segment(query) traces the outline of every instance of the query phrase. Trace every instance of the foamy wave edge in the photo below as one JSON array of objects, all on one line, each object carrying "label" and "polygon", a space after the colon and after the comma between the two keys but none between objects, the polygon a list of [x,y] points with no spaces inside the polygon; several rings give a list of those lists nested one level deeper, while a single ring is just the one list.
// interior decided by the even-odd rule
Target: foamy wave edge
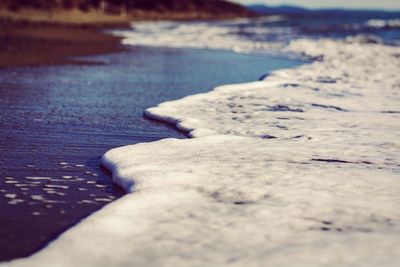
[{"label": "foamy wave edge", "polygon": [[397,249],[399,245],[400,193],[398,168],[400,156],[398,95],[394,94],[399,88],[399,48],[375,44],[365,44],[327,40],[298,40],[287,46],[288,51],[303,53],[322,60],[297,68],[277,71],[263,81],[218,87],[211,92],[164,103],[145,112],[146,116],[172,124],[196,138],[184,140],[169,139],[113,149],[103,156],[102,163],[112,171],[114,181],[135,194],[129,194],[107,206],[64,234],[44,250],[32,257],[0,266],[76,266],[77,261],[83,266],[223,266],[294,266],[396,266],[400,259]]},{"label": "foamy wave edge", "polygon": [[[399,177],[395,166],[381,159],[399,159],[399,149],[389,152],[377,143],[376,136],[385,140],[395,140],[399,127],[390,128],[399,117],[382,116],[381,114],[397,114],[399,99],[389,100],[394,88],[398,88],[399,80],[390,70],[381,77],[370,74],[379,81],[359,82],[370,77],[364,73],[359,77],[348,77],[350,69],[364,64],[362,72],[381,71],[384,66],[391,63],[394,69],[400,70],[400,66],[393,59],[398,57],[399,49],[378,44],[365,44],[356,39],[344,41],[321,40],[317,41],[305,40],[294,41],[284,49],[322,60],[298,68],[276,71],[264,80],[250,83],[219,86],[209,93],[189,96],[179,100],[166,102],[145,111],[145,117],[173,124],[177,129],[188,133],[192,140],[162,140],[143,152],[136,147],[116,149],[103,157],[104,163],[130,173],[116,175],[116,180],[136,181],[135,190],[151,192],[157,192],[158,197],[167,193],[172,200],[165,200],[170,204],[176,202],[175,198],[196,203],[189,206],[172,205],[185,213],[203,214],[208,220],[218,217],[233,228],[218,227],[217,238],[212,231],[205,235],[213,242],[219,242],[223,248],[215,251],[207,247],[198,250],[184,249],[178,241],[173,246],[178,253],[202,255],[193,265],[222,263],[227,265],[232,255],[237,255],[235,266],[245,265],[254,266],[261,262],[270,266],[334,266],[339,263],[345,266],[376,266],[380,264],[394,267],[400,258],[395,252],[400,240],[394,236],[400,232],[399,226],[389,226],[388,222],[399,219],[399,199],[396,195],[400,190],[400,186],[392,186]],[[275,88],[292,87],[308,90],[317,83],[330,94],[339,93],[338,87],[344,85],[339,81],[345,73],[354,87],[347,93],[357,95],[358,86],[366,86],[368,98],[360,101],[328,100],[324,97],[314,97],[311,112],[320,109],[327,109],[329,114],[316,119],[325,120],[336,113],[355,112],[353,116],[341,121],[347,123],[358,121],[366,128],[378,123],[384,133],[378,134],[363,130],[359,133],[349,132],[354,138],[337,138],[333,137],[343,128],[331,123],[320,123],[325,127],[337,127],[339,131],[322,136],[318,133],[304,131],[276,130],[268,126],[266,132],[257,128],[258,120],[243,126],[219,127],[240,112],[231,113],[217,107],[228,103],[230,97],[266,96],[270,98],[279,93]],[[146,164],[141,155],[155,150],[165,155],[151,157],[151,161],[163,171],[147,170],[138,174],[136,164]],[[245,215],[239,215],[234,212],[222,215],[234,205],[261,205]],[[305,106],[289,100],[285,105],[278,104],[281,108],[295,112]],[[209,213],[203,205],[215,207],[214,200],[226,206]],[[243,221],[242,216],[249,217],[244,224],[256,230],[244,231],[236,221]],[[287,215],[275,216],[282,211],[275,206],[279,201],[284,201]],[[372,92],[379,83],[390,88],[387,92]],[[245,240],[260,234],[266,234],[268,239]],[[263,189],[263,183],[273,183],[272,191]],[[306,163],[314,166],[299,171],[298,166]],[[161,215],[170,218],[180,218],[182,212],[172,215]],[[371,242],[384,249],[377,251],[370,247]],[[364,197],[368,194],[375,197],[373,204]],[[321,139],[308,145],[306,138]],[[248,258],[242,254],[252,251],[255,256]],[[296,181],[293,185],[282,188],[287,181]],[[341,195],[333,198],[332,187]],[[374,58],[364,57],[363,53],[375,54]],[[237,242],[241,242],[241,250],[233,248]],[[248,175],[257,177],[256,181],[248,181]],[[365,116],[370,116],[371,123],[363,121]],[[178,223],[175,229],[188,229]],[[189,232],[201,231],[196,227],[190,228]],[[227,236],[232,230],[237,233],[232,237]],[[307,257],[310,252],[321,257]],[[278,223],[270,225],[263,225],[266,221]],[[340,177],[346,177],[347,182],[340,182]],[[301,100],[311,97],[298,95]],[[325,198],[336,199],[333,204]],[[250,117],[255,110],[245,113]],[[263,240],[273,242],[266,246]],[[346,60],[350,64],[343,69]],[[353,150],[347,150],[350,142]],[[171,259],[165,253],[163,259]],[[182,266],[191,264],[181,261]],[[367,134],[376,135],[366,139]],[[400,143],[396,142],[392,146],[398,147]],[[236,107],[243,102],[236,101]],[[374,154],[370,149],[378,149]],[[218,116],[222,112],[227,116]],[[200,177],[206,181],[197,181]],[[327,237],[325,231],[331,232]],[[199,200],[198,195],[205,197]]]}]

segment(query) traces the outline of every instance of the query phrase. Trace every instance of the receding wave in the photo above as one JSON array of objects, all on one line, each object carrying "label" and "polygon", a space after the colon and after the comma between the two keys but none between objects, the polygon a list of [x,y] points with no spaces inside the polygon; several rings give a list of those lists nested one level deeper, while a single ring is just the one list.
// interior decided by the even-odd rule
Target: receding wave
[{"label": "receding wave", "polygon": [[136,32],[125,32],[125,44],[224,49],[239,51],[254,51],[273,47],[319,59],[297,68],[276,71],[261,81],[216,87],[212,92],[191,96],[175,101],[163,103],[146,111],[148,117],[174,124],[178,129],[188,132],[192,138],[184,140],[170,139],[118,148],[109,151],[102,158],[103,165],[112,171],[114,181],[132,193],[106,207],[63,235],[43,251],[28,259],[14,262],[8,266],[53,266],[55,259],[60,266],[75,266],[77,257],[84,266],[323,266],[375,266],[396,266],[400,260],[398,249],[400,245],[400,174],[400,109],[400,75],[400,48],[354,38],[343,40],[319,39],[298,39],[285,44],[276,41],[269,43],[265,41],[255,44],[235,33],[240,27],[236,24],[187,23],[159,23],[135,24]]}]

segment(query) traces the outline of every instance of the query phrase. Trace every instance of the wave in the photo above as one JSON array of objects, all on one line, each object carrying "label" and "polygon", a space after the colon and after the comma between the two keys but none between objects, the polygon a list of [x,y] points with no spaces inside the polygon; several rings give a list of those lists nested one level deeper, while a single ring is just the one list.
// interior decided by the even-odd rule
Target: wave
[{"label": "wave", "polygon": [[366,25],[370,26],[368,27],[383,28],[400,28],[400,19],[392,19],[388,20],[376,19],[371,19],[366,22]]},{"label": "wave", "polygon": [[277,40],[273,42],[266,42],[260,39],[258,41],[249,37],[251,36],[282,35],[290,33],[290,29],[272,28],[270,29],[266,28],[252,27],[244,31],[242,25],[247,25],[249,20],[236,20],[216,23],[204,22],[187,23],[169,22],[136,22],[132,24],[133,30],[113,31],[113,34],[124,37],[123,44],[130,45],[156,46],[163,47],[186,48],[216,49],[227,50],[243,53],[271,52],[272,49],[276,51],[282,47],[283,41]]},{"label": "wave", "polygon": [[[276,71],[261,81],[251,83],[221,86],[211,92],[187,97],[180,100],[163,103],[146,111],[146,116],[171,123],[195,138],[184,140],[170,139],[118,148],[108,151],[102,159],[103,165],[112,171],[114,181],[132,193],[109,205],[63,235],[43,251],[28,259],[14,262],[8,266],[53,266],[55,260],[61,266],[75,266],[77,261],[86,266],[260,266],[326,266],[396,266],[400,260],[398,252],[400,228],[400,190],[399,177],[400,155],[399,94],[400,48],[354,40],[317,40],[301,39],[289,43],[284,50],[317,58],[313,63],[296,68]],[[172,24],[162,24],[163,31],[153,24],[139,26],[142,38],[135,43],[182,46],[210,44],[215,35],[222,36],[223,46],[232,47],[232,36],[224,29],[212,28],[203,23],[191,27],[199,30],[193,35],[186,27],[177,28]],[[184,41],[177,41],[175,31],[182,33]],[[154,26],[160,35],[154,34]]]},{"label": "wave", "polygon": [[[262,81],[217,87],[213,92],[186,97],[180,100],[163,103],[146,111],[145,116],[173,124],[180,130],[187,131],[193,140],[166,140],[148,145],[117,148],[104,155],[103,161],[113,172],[116,180],[123,184],[134,185],[128,189],[150,194],[167,190],[172,200],[165,200],[178,214],[161,213],[162,219],[176,223],[177,228],[193,235],[193,240],[201,240],[201,236],[219,244],[218,249],[204,245],[194,252],[204,257],[197,264],[228,264],[231,255],[238,255],[235,262],[239,266],[245,264],[254,266],[258,263],[288,266],[292,265],[317,266],[322,264],[320,257],[304,258],[306,251],[314,251],[334,265],[340,253],[341,265],[350,266],[359,265],[374,266],[378,261],[393,267],[399,259],[394,252],[400,243],[400,239],[387,235],[400,232],[399,226],[388,223],[398,220],[400,186],[396,185],[400,155],[399,130],[399,95],[400,79],[398,75],[400,48],[350,38],[342,41],[302,39],[291,42],[285,49],[298,54],[304,54],[321,60],[293,69],[276,71]],[[185,257],[191,257],[177,240],[170,245]],[[199,236],[195,225],[200,222],[212,223],[213,227],[202,230]],[[385,248],[385,252],[377,253],[370,247],[371,241]],[[149,156],[149,151],[157,151],[156,155]],[[147,162],[152,162],[151,167],[143,167]],[[240,243],[240,250],[235,250],[236,243]],[[184,235],[176,234],[182,240],[186,240]],[[188,219],[180,224],[181,216]],[[192,204],[181,207],[182,202]],[[214,225],[213,218],[219,222]]]},{"label": "wave", "polygon": [[[263,18],[255,20],[250,20],[246,19],[221,22],[162,22],[136,22],[132,24],[133,30],[112,31],[113,34],[123,37],[123,44],[130,45],[182,48],[211,49],[227,50],[242,53],[265,54],[275,55],[284,53],[287,56],[295,56],[290,49],[286,49],[291,42],[302,39],[311,39],[316,40],[321,39],[313,33],[323,34],[335,32],[352,33],[343,35],[339,40],[347,40],[347,42],[361,42],[386,43],[395,45],[399,42],[395,40],[387,40],[362,27],[358,24],[353,24],[335,25],[316,27],[303,26],[299,28],[291,26],[281,26],[277,27],[269,26],[266,22],[286,20],[286,18],[281,16],[277,17],[273,17]],[[398,20],[384,21],[386,25],[396,25]],[[384,22],[379,20],[374,21],[367,22],[372,25],[379,25]]]}]

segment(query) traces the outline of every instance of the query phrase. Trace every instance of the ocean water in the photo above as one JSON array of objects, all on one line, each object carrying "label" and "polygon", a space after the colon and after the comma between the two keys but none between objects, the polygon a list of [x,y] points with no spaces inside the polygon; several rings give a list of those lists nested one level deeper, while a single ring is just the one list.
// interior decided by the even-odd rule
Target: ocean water
[{"label": "ocean water", "polygon": [[[239,26],[239,33],[244,35],[255,41],[282,41],[289,42],[294,39],[305,38],[317,39],[322,38],[343,39],[351,36],[364,35],[375,36],[376,40],[382,42],[390,44],[399,44],[400,36],[400,13],[368,12],[342,12],[341,14],[315,13],[312,15],[299,15],[277,16],[271,17],[250,22],[250,23]],[[268,31],[277,30],[276,34],[269,34]],[[265,35],[261,32],[268,28]]]},{"label": "ocean water", "polygon": [[52,266],[55,260],[62,266],[74,266],[78,262],[86,266],[356,266],[397,266],[400,259],[398,248],[400,244],[400,117],[400,48],[398,44],[398,16],[359,15],[347,19],[312,17],[272,17],[255,20],[241,20],[221,22],[157,22],[135,23],[132,30],[113,32],[126,38],[123,42],[130,45],[227,50],[248,54],[284,54],[290,57],[313,58],[312,62],[301,66],[269,72],[258,81],[218,86],[212,91],[185,97],[181,99],[162,103],[145,111],[147,117],[169,123],[189,135],[191,139],[169,139],[120,147],[109,151],[102,157],[102,164],[112,172],[114,182],[123,187],[129,194],[112,203],[67,232],[41,252],[27,259],[13,262],[8,266]]},{"label": "ocean water", "polygon": [[212,22],[195,22],[179,23],[171,22],[137,23],[132,24],[134,31],[116,31],[112,33],[126,37],[124,43],[134,45],[203,48],[233,50],[238,52],[255,53],[276,53],[291,42],[298,39],[309,39],[316,40],[322,38],[327,38],[339,40],[356,38],[363,42],[382,43],[389,45],[400,45],[400,13],[396,12],[389,13],[375,12],[362,13],[358,12],[347,12],[340,15],[332,14],[294,15],[274,15],[251,20],[245,19],[240,19],[232,21]]}]

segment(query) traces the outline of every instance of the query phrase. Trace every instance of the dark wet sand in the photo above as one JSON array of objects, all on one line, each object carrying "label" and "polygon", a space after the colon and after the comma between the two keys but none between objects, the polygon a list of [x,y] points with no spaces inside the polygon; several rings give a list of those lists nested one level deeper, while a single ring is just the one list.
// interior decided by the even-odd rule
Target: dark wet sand
[{"label": "dark wet sand", "polygon": [[125,48],[120,43],[120,38],[111,35],[103,34],[100,26],[59,25],[55,24],[36,24],[17,22],[11,22],[0,18],[0,67],[27,66],[52,65],[69,64],[91,64],[90,60],[75,60],[70,57],[97,55],[121,51]]},{"label": "dark wet sand", "polygon": [[94,65],[73,65],[7,68],[0,69],[0,172],[0,261],[27,256],[39,249],[82,218],[99,209],[109,202],[122,196],[122,190],[112,185],[110,176],[99,167],[99,159],[108,150],[115,147],[142,142],[149,142],[169,137],[186,138],[182,134],[163,124],[144,119],[142,114],[145,109],[165,101],[209,90],[217,85],[257,80],[262,74],[260,70],[267,72],[275,69],[294,66],[301,63],[282,59],[241,55],[220,51],[162,49],[137,47],[120,53],[79,59],[99,63]]}]

